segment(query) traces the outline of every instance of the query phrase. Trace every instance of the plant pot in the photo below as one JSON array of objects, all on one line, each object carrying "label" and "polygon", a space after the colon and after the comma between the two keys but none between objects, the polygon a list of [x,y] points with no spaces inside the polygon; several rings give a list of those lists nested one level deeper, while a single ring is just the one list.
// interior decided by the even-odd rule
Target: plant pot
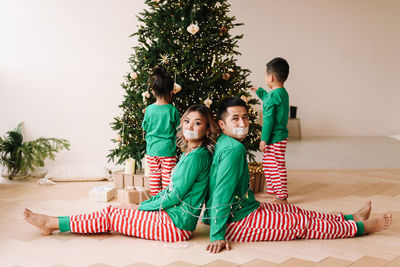
[{"label": "plant pot", "polygon": [[[12,179],[12,180],[16,180],[23,179],[27,178],[29,175],[28,173],[24,173],[18,172]],[[9,179],[10,181],[9,174],[10,176],[10,172],[7,167],[3,167],[1,172],[1,176],[6,179]]]}]

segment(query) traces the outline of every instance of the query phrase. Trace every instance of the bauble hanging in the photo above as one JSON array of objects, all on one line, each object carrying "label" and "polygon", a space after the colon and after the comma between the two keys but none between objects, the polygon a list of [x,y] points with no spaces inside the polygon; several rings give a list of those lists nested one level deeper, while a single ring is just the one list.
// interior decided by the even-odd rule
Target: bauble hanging
[{"label": "bauble hanging", "polygon": [[208,98],[204,101],[204,105],[206,105],[209,109],[210,107],[213,102],[210,98]]},{"label": "bauble hanging", "polygon": [[192,24],[187,27],[187,31],[193,35],[195,35],[199,30],[199,26],[196,25],[196,24]]},{"label": "bauble hanging", "polygon": [[173,93],[176,94],[180,91],[182,90],[180,89],[182,89],[180,85],[176,83],[174,83]]}]

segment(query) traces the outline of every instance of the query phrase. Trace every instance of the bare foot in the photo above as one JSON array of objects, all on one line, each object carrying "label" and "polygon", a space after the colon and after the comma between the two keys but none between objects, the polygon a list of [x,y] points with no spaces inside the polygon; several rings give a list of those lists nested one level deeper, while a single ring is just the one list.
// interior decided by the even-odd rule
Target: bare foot
[{"label": "bare foot", "polygon": [[386,230],[389,228],[392,221],[392,216],[390,213],[386,212],[385,214],[379,216],[372,219],[367,220],[364,224],[365,228],[365,234],[367,234],[377,232],[384,230]]},{"label": "bare foot", "polygon": [[371,210],[371,202],[372,201],[368,200],[365,205],[365,206],[355,213],[353,215],[354,221],[358,222],[361,221],[365,221],[369,218]]},{"label": "bare foot", "polygon": [[271,203],[280,204],[288,204],[288,203],[287,199],[282,199],[276,198],[276,199],[271,202]]},{"label": "bare foot", "polygon": [[57,228],[51,227],[52,223],[52,220],[54,220],[54,218],[59,219],[55,217],[51,217],[46,215],[34,213],[30,210],[25,208],[24,213],[24,217],[26,221],[27,221],[36,227],[41,231],[42,235],[50,235],[53,231],[59,229]]},{"label": "bare foot", "polygon": [[275,194],[266,192],[265,195],[265,197],[270,198],[276,199],[276,195]]}]

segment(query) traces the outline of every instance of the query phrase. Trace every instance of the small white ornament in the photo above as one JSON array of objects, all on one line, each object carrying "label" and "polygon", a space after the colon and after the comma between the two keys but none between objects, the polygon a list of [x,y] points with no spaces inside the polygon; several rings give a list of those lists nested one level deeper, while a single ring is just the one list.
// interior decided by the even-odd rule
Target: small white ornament
[{"label": "small white ornament", "polygon": [[132,79],[137,79],[138,77],[137,73],[136,72],[132,72],[131,71],[130,76]]},{"label": "small white ornament", "polygon": [[216,57],[217,56],[213,55],[212,64],[211,62],[211,67],[215,67],[214,66],[216,60]]},{"label": "small white ornament", "polygon": [[180,89],[182,89],[180,85],[176,83],[174,83],[173,93],[176,94],[180,91],[182,90]]},{"label": "small white ornament", "polygon": [[199,26],[195,25],[196,24],[192,24],[187,27],[187,31],[193,35],[197,33],[199,30]]},{"label": "small white ornament", "polygon": [[205,106],[206,105],[209,109],[210,107],[213,102],[210,98],[207,98],[204,102]]}]

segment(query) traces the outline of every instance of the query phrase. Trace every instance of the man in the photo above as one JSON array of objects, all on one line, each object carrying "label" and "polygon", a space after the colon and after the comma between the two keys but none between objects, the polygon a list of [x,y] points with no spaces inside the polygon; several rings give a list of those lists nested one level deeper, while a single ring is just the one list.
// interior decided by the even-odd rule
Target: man
[{"label": "man", "polygon": [[281,204],[261,203],[255,200],[254,194],[249,188],[249,175],[246,149],[241,142],[247,137],[249,122],[246,103],[238,97],[228,97],[222,101],[217,114],[217,120],[222,132],[217,141],[210,170],[209,189],[206,199],[206,207],[203,217],[203,221],[210,226],[210,243],[206,249],[213,253],[217,253],[226,248],[231,249],[230,241],[239,241],[243,242],[258,241],[289,240],[300,238],[320,238],[318,239],[352,237],[358,235],[379,231],[389,228],[391,221],[391,214],[387,213],[373,219],[368,219],[371,209],[371,204],[369,200],[364,207],[352,215],[335,215],[303,210],[295,206],[287,204]]}]

